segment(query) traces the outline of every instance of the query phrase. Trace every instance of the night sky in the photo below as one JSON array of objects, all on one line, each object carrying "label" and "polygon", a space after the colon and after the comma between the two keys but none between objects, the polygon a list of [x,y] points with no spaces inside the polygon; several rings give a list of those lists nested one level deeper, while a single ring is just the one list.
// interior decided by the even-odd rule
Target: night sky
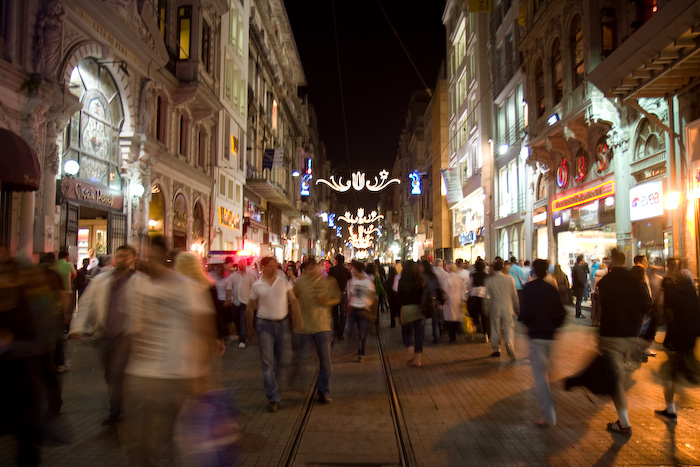
[{"label": "night sky", "polygon": [[[411,92],[425,88],[391,29],[376,0],[336,0],[335,5],[342,83],[344,92],[351,171],[362,170],[372,176],[383,168],[391,171],[397,150],[400,133],[404,125],[407,107]],[[333,5],[331,0],[316,1],[286,0],[285,4],[308,83],[306,91],[317,113],[320,136],[325,143],[333,171],[345,176],[349,175],[341,103],[341,99],[333,24]],[[445,2],[441,0],[381,0],[383,7],[428,86],[434,88],[445,53],[445,31],[441,19]],[[355,204],[353,196],[344,195],[341,200],[351,206]],[[364,204],[368,198],[362,195],[360,203]]]}]

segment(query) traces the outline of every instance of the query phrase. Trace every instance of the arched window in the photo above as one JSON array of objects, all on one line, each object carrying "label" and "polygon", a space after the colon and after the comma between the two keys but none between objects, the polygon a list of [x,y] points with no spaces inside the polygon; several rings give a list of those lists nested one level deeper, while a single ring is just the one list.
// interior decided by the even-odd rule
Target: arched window
[{"label": "arched window", "polygon": [[665,149],[665,143],[663,139],[659,137],[661,130],[655,125],[652,126],[648,120],[645,118],[639,128],[636,140],[635,151],[635,160],[640,160],[653,155],[657,154]]},{"label": "arched window", "polygon": [[542,117],[545,113],[545,99],[544,74],[543,69],[542,60],[538,58],[535,67],[535,97],[537,109],[537,118]]},{"label": "arched window", "polygon": [[507,229],[501,229],[500,256],[505,260],[509,259],[508,252],[509,254],[509,248],[510,244]]},{"label": "arched window", "polygon": [[556,105],[561,102],[563,94],[563,89],[562,78],[563,74],[562,69],[561,52],[560,41],[557,37],[552,45],[551,56],[552,89],[553,104]]},{"label": "arched window", "polygon": [[124,121],[122,104],[116,83],[108,69],[92,58],[85,58],[73,69],[70,79],[69,90],[82,102],[82,109],[75,113],[65,133],[63,161],[74,160],[79,163],[79,178],[110,187],[121,189],[119,150],[118,137]]},{"label": "arched window", "polygon": [[575,89],[583,83],[584,71],[583,31],[582,30],[581,18],[578,15],[572,22],[569,36],[570,40],[571,67],[572,75],[572,88]]},{"label": "arched window", "polygon": [[538,178],[536,192],[536,201],[544,200],[547,196],[547,182],[545,174],[541,174]]}]

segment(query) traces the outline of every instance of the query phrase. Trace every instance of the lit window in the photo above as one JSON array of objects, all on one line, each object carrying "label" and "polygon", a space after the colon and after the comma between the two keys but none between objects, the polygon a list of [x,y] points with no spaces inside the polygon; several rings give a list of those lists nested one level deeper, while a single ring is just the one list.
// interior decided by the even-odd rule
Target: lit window
[{"label": "lit window", "polygon": [[273,99],[272,108],[272,129],[274,130],[278,129],[277,128],[278,108],[277,101]]},{"label": "lit window", "polygon": [[233,63],[231,59],[227,54],[226,58],[225,67],[225,96],[226,100],[231,101],[232,95],[233,69]]},{"label": "lit window", "polygon": [[616,16],[614,8],[604,8],[601,13],[601,54],[606,57],[615,49],[617,40],[616,35],[617,30],[616,23]]},{"label": "lit window", "polygon": [[189,59],[190,55],[191,37],[192,7],[180,7],[178,10],[178,30],[179,52],[179,59]]},{"label": "lit window", "polygon": [[235,7],[231,9],[230,16],[230,41],[231,45],[236,45],[238,34],[238,14]]},{"label": "lit window", "polygon": [[166,39],[167,10],[167,0],[158,0],[158,22],[159,28],[161,35],[164,40]]}]

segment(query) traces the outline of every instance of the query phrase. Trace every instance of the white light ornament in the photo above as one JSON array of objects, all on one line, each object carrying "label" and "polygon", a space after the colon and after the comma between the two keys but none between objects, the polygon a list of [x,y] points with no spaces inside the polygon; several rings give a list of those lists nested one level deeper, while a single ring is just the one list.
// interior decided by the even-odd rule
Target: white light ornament
[{"label": "white light ornament", "polygon": [[349,241],[355,249],[361,249],[368,248],[374,245],[374,240],[371,236],[372,233],[376,232],[377,228],[374,226],[370,226],[366,227],[363,225],[359,225],[357,234],[354,231],[354,226],[349,226],[349,235],[350,233]]},{"label": "white light ornament", "polygon": [[365,212],[364,208],[359,208],[357,211],[357,217],[353,217],[351,213],[347,210],[344,216],[339,216],[337,220],[342,220],[350,224],[369,224],[374,222],[380,219],[384,219],[384,216],[377,213],[377,211],[372,211],[369,216],[365,216]]},{"label": "white light ornament", "polygon": [[348,191],[352,188],[357,191],[361,191],[365,188],[372,192],[377,192],[382,190],[391,184],[395,183],[400,184],[401,180],[394,178],[389,180],[389,172],[384,169],[378,175],[374,177],[374,181],[366,180],[366,173],[358,171],[352,174],[350,180],[344,181],[342,176],[335,180],[335,175],[330,175],[329,180],[323,179],[317,179],[315,184],[321,183],[325,184],[334,190],[343,193]]}]

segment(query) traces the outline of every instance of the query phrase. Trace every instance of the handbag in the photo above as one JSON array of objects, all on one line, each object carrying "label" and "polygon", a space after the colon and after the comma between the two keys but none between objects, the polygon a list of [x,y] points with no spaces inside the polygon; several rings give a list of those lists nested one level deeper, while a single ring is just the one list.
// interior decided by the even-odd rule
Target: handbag
[{"label": "handbag", "polygon": [[421,312],[425,318],[432,318],[435,310],[434,300],[432,296],[428,287],[423,287],[421,297]]},{"label": "handbag", "polygon": [[477,330],[476,326],[474,323],[473,319],[467,314],[466,313],[464,323],[464,327],[466,334],[470,336],[474,336],[476,334]]}]

